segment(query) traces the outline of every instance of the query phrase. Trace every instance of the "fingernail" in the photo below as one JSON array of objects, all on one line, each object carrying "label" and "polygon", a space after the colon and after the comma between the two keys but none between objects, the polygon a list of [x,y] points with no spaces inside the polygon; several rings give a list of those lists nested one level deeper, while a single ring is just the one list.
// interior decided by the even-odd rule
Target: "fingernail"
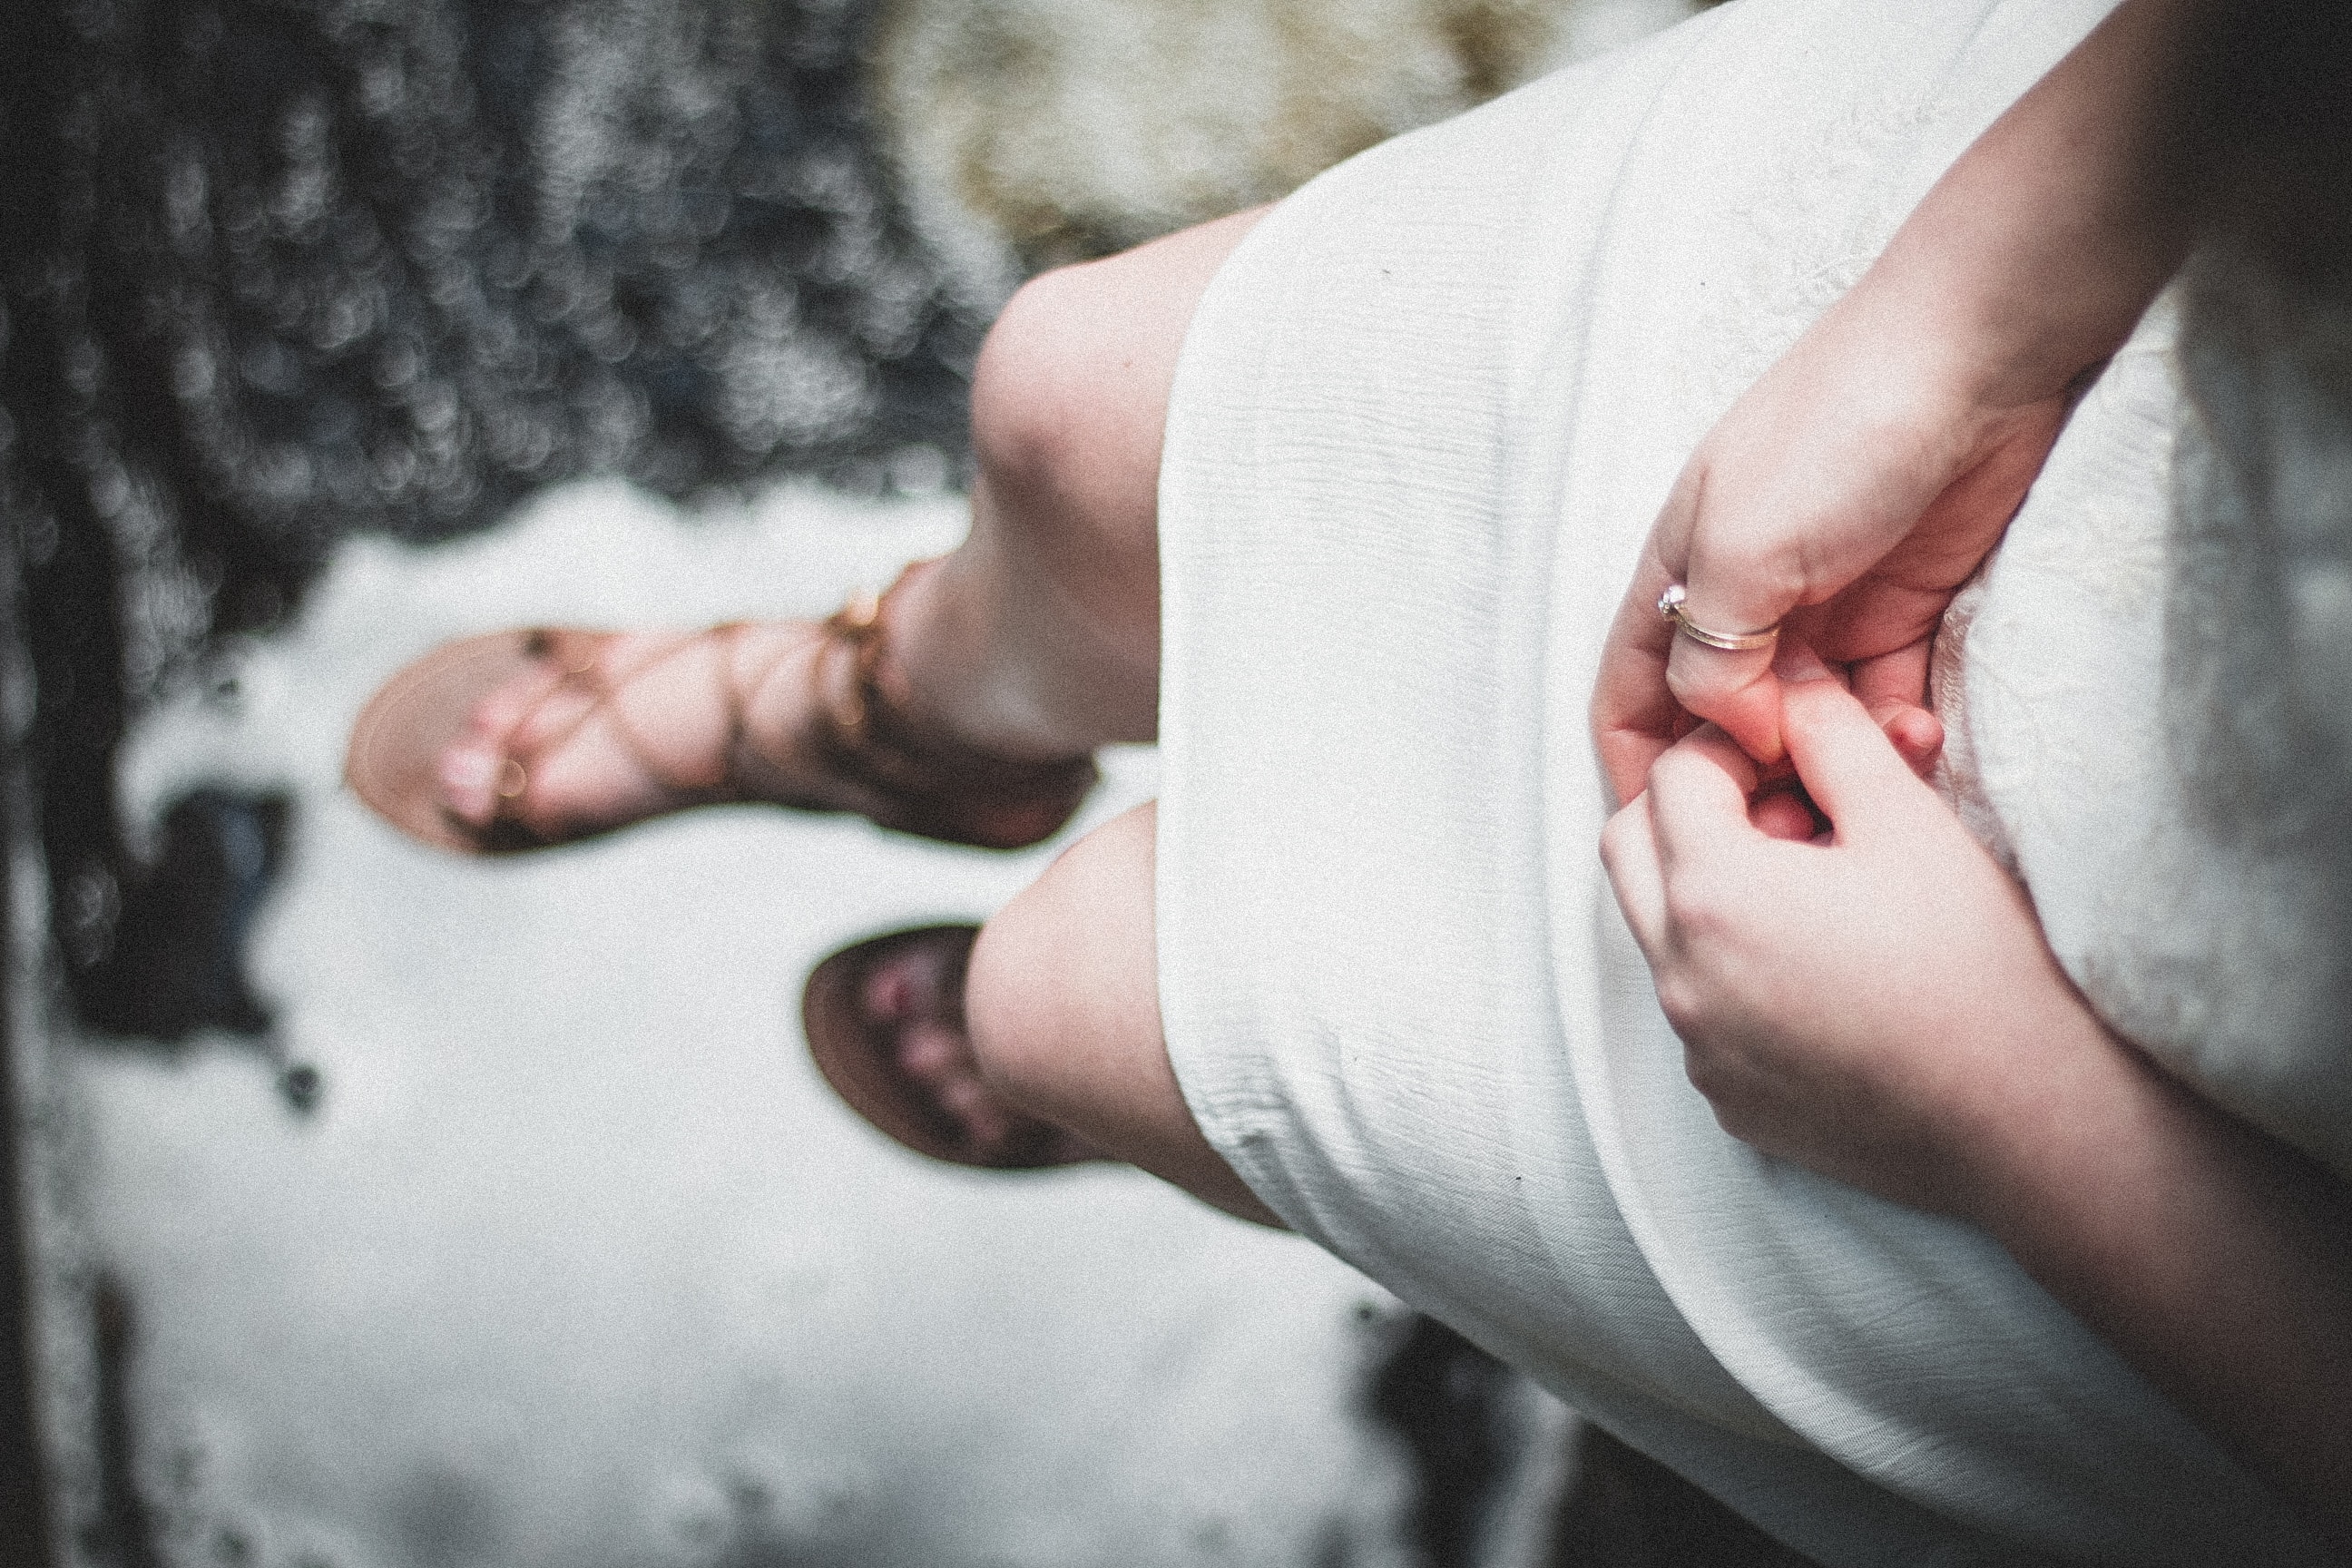
[{"label": "fingernail", "polygon": [[1835,679],[1833,673],[1816,653],[1801,640],[1784,637],[1775,659],[1775,671],[1784,682],[1798,683]]}]

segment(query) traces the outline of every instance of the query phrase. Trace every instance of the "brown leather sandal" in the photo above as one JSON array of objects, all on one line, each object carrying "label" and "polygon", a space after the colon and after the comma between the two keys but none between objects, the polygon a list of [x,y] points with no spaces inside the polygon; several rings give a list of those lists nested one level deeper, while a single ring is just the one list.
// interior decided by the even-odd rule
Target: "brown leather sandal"
[{"label": "brown leather sandal", "polygon": [[[539,749],[550,756],[598,713],[618,714],[614,698],[631,681],[705,637],[733,638],[746,624],[726,623],[679,641],[615,677],[602,670],[601,649],[613,634],[561,628],[511,630],[447,642],[404,668],[373,696],[354,721],[344,766],[346,784],[378,815],[414,839],[451,852],[473,855],[516,853],[593,837],[650,816],[700,805],[754,800],[825,813],[854,809],[836,802],[785,794],[758,775],[769,771],[748,742],[744,705],[774,668],[772,663],[739,683],[730,649],[723,659],[727,727],[721,771],[710,778],[674,778],[617,722],[614,735],[675,804],[624,820],[547,835],[502,808],[486,826],[460,818],[445,805],[439,771],[444,753],[466,733],[478,703],[507,682],[535,673],[554,678],[539,701],[584,687],[590,700],[572,724]],[[1089,756],[1024,762],[925,733],[889,700],[882,686],[887,595],[862,596],[822,624],[813,672],[811,753],[822,767],[866,798],[866,814],[882,826],[948,842],[997,849],[1025,847],[1053,836],[1071,816],[1098,775]],[[502,762],[495,791],[502,802],[520,802],[530,785],[529,765],[509,754]]]},{"label": "brown leather sandal", "polygon": [[[933,926],[895,932],[856,943],[826,958],[810,975],[802,999],[804,1031],[814,1063],[837,1095],[871,1125],[911,1151],[935,1160],[984,1170],[1034,1170],[1106,1158],[1071,1132],[992,1100],[986,1118],[961,1115],[944,1101],[936,1080],[911,1065],[903,1047],[908,1035],[923,1023],[961,1038],[964,977],[978,928],[964,924]],[[918,960],[923,978],[913,1004],[921,1019],[879,1017],[869,1004],[869,983],[881,964]]]}]

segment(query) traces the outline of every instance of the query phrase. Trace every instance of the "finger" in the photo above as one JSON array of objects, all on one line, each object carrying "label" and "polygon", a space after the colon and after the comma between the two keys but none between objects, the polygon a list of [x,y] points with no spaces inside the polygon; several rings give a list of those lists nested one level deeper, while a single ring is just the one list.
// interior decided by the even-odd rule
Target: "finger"
[{"label": "finger", "polygon": [[1932,772],[1944,744],[1944,724],[1932,711],[1897,700],[1883,700],[1864,705],[1865,710],[1915,775],[1926,779]]},{"label": "finger", "polygon": [[1602,653],[1591,710],[1591,721],[1597,752],[1615,800],[1625,803],[1641,792],[1652,763],[1678,736],[1688,717],[1668,687],[1668,662],[1674,637],[1674,626],[1656,614],[1655,604],[1669,579],[1653,538],[1615,614]]},{"label": "finger", "polygon": [[1784,682],[1797,682],[1834,679],[1843,684],[1850,684],[1849,677],[1842,670],[1826,663],[1802,634],[1792,629],[1780,638],[1774,650],[1773,672]]},{"label": "finger", "polygon": [[1931,640],[1922,639],[1891,653],[1856,662],[1852,668],[1852,689],[1915,773],[1924,778],[1931,772],[1945,742],[1942,721],[1925,705]]},{"label": "finger", "polygon": [[[1689,620],[1709,630],[1739,636],[1776,627],[1802,603],[1806,584],[1796,552],[1769,545],[1771,531],[1755,533],[1753,510],[1724,501],[1718,489],[1712,505],[1702,480],[1692,522],[1688,555],[1678,562],[1670,551],[1661,557],[1667,567],[1682,566],[1683,609]],[[1770,665],[1770,648],[1747,651],[1718,650],[1752,667]]]},{"label": "finger", "polygon": [[[1686,634],[1674,637],[1668,669],[1669,687],[1685,708],[1720,727],[1750,755],[1768,764],[1783,757],[1775,646],[1747,649],[1722,649]],[[1691,626],[1729,635],[1747,635],[1778,627],[1799,605],[1804,584],[1741,550],[1707,549],[1708,519],[1703,495],[1698,496],[1690,551],[1683,577],[1683,616]],[[1676,565],[1670,553],[1663,564]]]},{"label": "finger", "polygon": [[1678,737],[1689,716],[1674,700],[1667,686],[1665,648],[1645,647],[1622,629],[1613,631],[1604,649],[1590,713],[1596,751],[1614,800],[1623,804],[1641,792],[1651,765]]},{"label": "finger", "polygon": [[1604,827],[1601,847],[1604,868],[1627,923],[1646,958],[1655,964],[1667,920],[1663,872],[1655,845],[1648,795],[1642,793],[1612,816]]},{"label": "finger", "polygon": [[1814,814],[1802,797],[1791,790],[1770,790],[1757,797],[1749,808],[1750,824],[1766,837],[1790,842],[1810,842],[1818,831]]},{"label": "finger", "polygon": [[1714,648],[1687,637],[1675,637],[1666,671],[1668,688],[1685,709],[1716,724],[1747,753],[1762,763],[1777,763],[1785,753],[1780,729],[1780,695],[1770,649],[1728,650]]},{"label": "finger", "polygon": [[1923,788],[1907,762],[1858,700],[1832,679],[1791,682],[1785,688],[1783,725],[1798,773],[1812,799],[1843,839],[1864,836],[1885,821],[1890,809],[1910,805]]},{"label": "finger", "polygon": [[1851,668],[1851,688],[1866,707],[1883,700],[1899,700],[1919,708],[1927,704],[1927,679],[1933,639],[1921,638],[1890,652],[1855,661]]},{"label": "finger", "polygon": [[1697,731],[1660,757],[1651,773],[1647,795],[1654,836],[1661,861],[1669,876],[1676,866],[1727,854],[1754,839],[1757,831],[1748,816],[1749,799],[1757,785],[1756,764],[1721,731],[1709,725]]}]

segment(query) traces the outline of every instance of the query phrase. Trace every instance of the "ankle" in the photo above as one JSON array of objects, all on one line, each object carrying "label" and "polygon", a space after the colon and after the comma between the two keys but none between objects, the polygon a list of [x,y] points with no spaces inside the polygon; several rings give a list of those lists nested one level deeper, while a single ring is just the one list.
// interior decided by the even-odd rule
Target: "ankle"
[{"label": "ankle", "polygon": [[950,557],[912,563],[876,606],[884,629],[871,666],[870,679],[884,705],[911,731],[953,748],[1020,763],[1054,763],[1090,753],[1097,739],[1074,732],[1005,650],[1010,640],[985,616],[971,607],[971,595],[958,593]]}]

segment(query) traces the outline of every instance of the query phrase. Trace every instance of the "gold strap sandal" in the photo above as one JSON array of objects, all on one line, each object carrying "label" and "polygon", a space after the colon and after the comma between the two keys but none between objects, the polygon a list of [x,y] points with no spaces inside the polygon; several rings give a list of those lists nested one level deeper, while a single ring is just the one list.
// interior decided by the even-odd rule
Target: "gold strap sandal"
[{"label": "gold strap sandal", "polygon": [[[556,627],[511,630],[447,642],[404,668],[373,696],[354,722],[346,757],[345,782],[378,815],[415,840],[467,856],[517,853],[597,837],[646,817],[705,804],[757,801],[826,812],[854,809],[837,801],[784,793],[772,779],[777,767],[749,744],[744,707],[785,655],[740,681],[731,647],[721,654],[727,725],[719,769],[709,778],[676,777],[619,719],[618,692],[652,668],[707,638],[735,639],[748,627],[739,621],[685,637],[617,675],[604,671],[601,650],[614,634]],[[992,848],[1021,847],[1050,837],[1066,822],[1097,776],[1090,756],[1025,762],[925,733],[887,698],[879,677],[885,652],[884,608],[906,574],[887,595],[861,596],[817,627],[821,641],[812,666],[810,754],[820,769],[843,783],[878,826],[947,842]],[[503,803],[521,803],[532,784],[528,763],[510,754],[501,759],[493,788],[502,805],[487,826],[460,818],[444,804],[441,759],[466,733],[481,701],[509,681],[552,676],[541,704],[566,692],[590,698],[572,723],[534,749],[552,756],[593,716],[607,716],[620,742],[672,803],[627,819],[549,834],[530,826]]]}]

